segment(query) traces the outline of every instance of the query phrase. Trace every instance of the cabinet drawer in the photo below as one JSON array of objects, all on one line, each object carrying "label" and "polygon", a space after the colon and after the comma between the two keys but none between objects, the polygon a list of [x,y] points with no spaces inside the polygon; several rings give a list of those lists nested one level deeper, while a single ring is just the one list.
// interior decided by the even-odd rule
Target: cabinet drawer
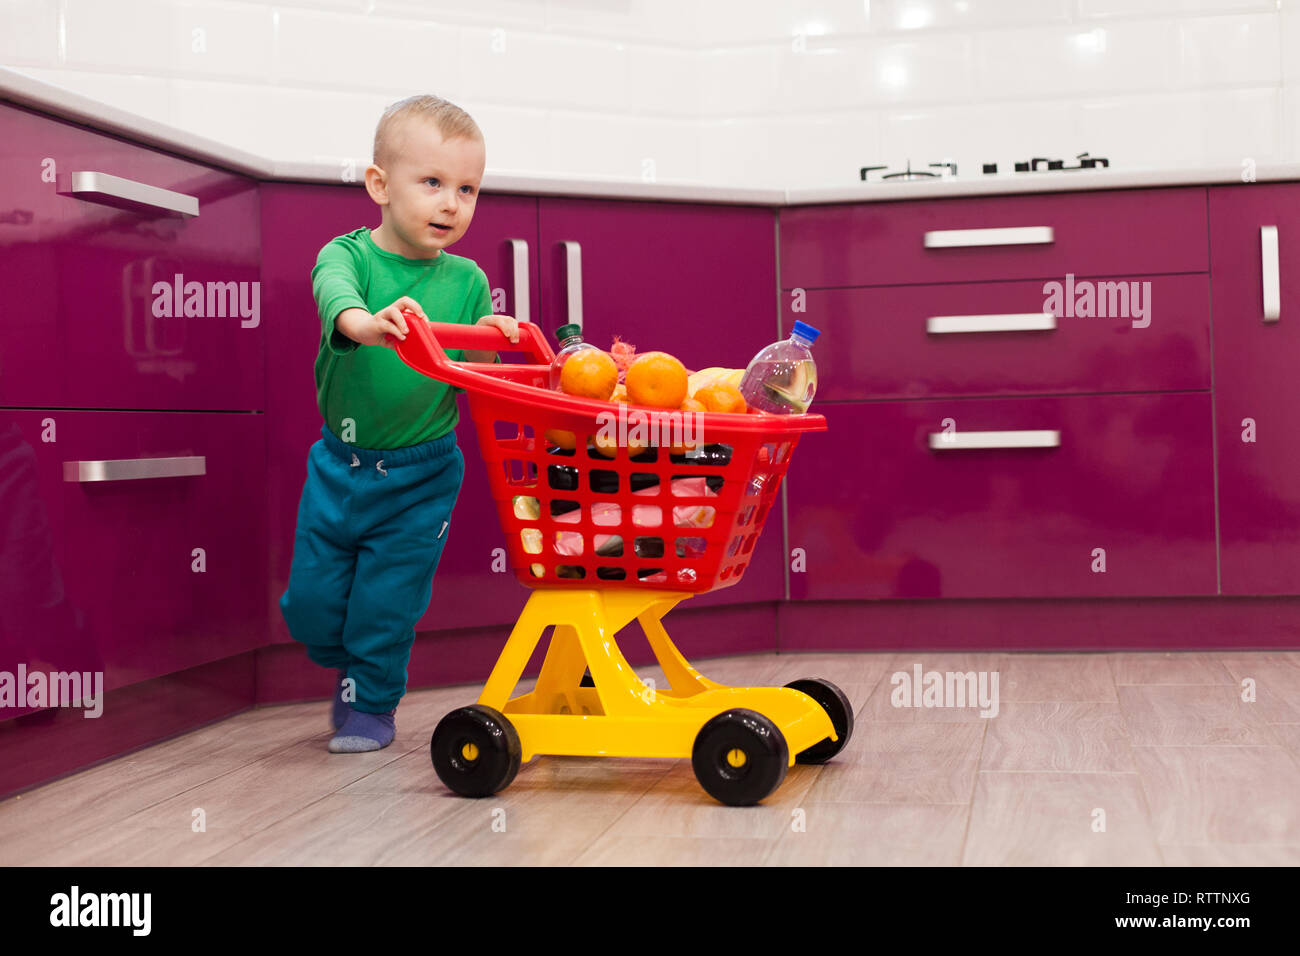
[{"label": "cabinet drawer", "polygon": [[[266,643],[266,614],[262,597],[266,575],[265,422],[261,414],[50,411],[43,416],[54,421],[56,442],[41,444],[39,434],[28,438],[36,450],[42,483],[56,487],[63,530],[63,577],[68,599],[83,620],[81,640],[102,662],[107,690],[238,654]],[[142,472],[173,472],[169,477],[127,477]]]},{"label": "cabinet drawer", "polygon": [[1105,303],[1106,317],[1078,315],[1053,303],[1050,315],[1043,281],[808,290],[805,315],[791,312],[792,299],[786,295],[786,326],[801,317],[823,331],[815,351],[819,374],[818,401],[958,395],[1209,389],[1210,385],[1209,279],[1205,274],[1132,277],[1114,280],[1075,279],[1073,302],[1082,305],[1084,293]]},{"label": "cabinet drawer", "polygon": [[[843,404],[826,410],[830,432],[802,441],[788,473],[789,545],[806,551],[807,571],[790,574],[792,599],[1208,595],[1216,591],[1210,394],[1149,394]],[[1021,431],[1059,431],[1058,447],[959,448],[979,432]],[[943,432],[947,418],[960,441],[932,449],[930,435]],[[1094,571],[1094,549],[1104,549],[1105,571]],[[990,436],[990,444],[1011,444],[1014,436]]]},{"label": "cabinet drawer", "polygon": [[[26,323],[33,327],[6,350],[5,367],[23,366],[20,377],[0,386],[4,402],[98,408],[264,409],[262,326],[259,276],[258,195],[256,182],[10,106],[0,105],[1,161],[19,175],[0,188],[14,192],[13,203],[51,218],[34,231],[0,227],[0,279],[4,279],[5,329]],[[179,214],[154,205],[168,200],[160,190],[192,198],[197,204],[198,216]]]},{"label": "cabinet drawer", "polygon": [[1207,233],[1205,189],[1187,188],[853,204],[785,209],[780,216],[782,288],[805,288],[1037,278],[1064,278],[1067,273],[1083,276],[1194,272],[1207,270]]}]

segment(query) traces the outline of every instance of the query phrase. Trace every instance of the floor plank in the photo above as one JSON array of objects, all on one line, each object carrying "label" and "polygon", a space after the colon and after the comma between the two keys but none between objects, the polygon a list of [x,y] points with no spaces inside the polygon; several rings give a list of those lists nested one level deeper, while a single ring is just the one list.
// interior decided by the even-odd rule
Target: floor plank
[{"label": "floor plank", "polygon": [[1241,746],[1171,746],[1167,747],[1135,747],[1134,754],[1157,840],[1163,844],[1249,844],[1300,845],[1300,816],[1295,795],[1300,792],[1300,770],[1281,747]]},{"label": "floor plank", "polygon": [[1110,703],[1066,701],[1055,703],[1010,702],[1003,705],[998,718],[989,721],[980,764],[980,770],[995,772],[1131,772],[1136,771],[1129,738],[1119,705]]},{"label": "floor plank", "polygon": [[1162,864],[1136,773],[981,773],[977,784],[963,861],[966,866],[1158,866]]}]

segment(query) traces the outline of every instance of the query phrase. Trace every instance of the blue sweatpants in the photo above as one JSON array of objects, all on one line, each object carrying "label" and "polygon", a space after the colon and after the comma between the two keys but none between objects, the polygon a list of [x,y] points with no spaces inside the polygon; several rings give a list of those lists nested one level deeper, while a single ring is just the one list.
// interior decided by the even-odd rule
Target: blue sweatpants
[{"label": "blue sweatpants", "polygon": [[430,604],[432,580],[449,533],[449,523],[464,475],[464,459],[453,432],[428,442],[393,450],[363,449],[343,442],[323,425],[322,439],[312,444],[299,512],[288,588],[279,603],[291,636],[305,645],[310,658],[322,667],[344,669],[356,683],[355,709],[369,713],[389,713],[404,695],[415,624]]}]

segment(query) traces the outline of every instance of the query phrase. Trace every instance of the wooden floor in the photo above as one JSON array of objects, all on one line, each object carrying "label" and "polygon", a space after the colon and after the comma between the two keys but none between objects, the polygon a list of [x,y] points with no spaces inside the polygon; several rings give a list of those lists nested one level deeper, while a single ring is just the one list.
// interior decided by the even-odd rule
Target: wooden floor
[{"label": "wooden floor", "polygon": [[[849,747],[828,765],[792,767],[783,785],[759,807],[729,809],[701,791],[687,761],[541,757],[525,765],[507,791],[481,801],[454,797],[436,779],[428,754],[429,734],[445,711],[476,699],[477,685],[416,692],[402,701],[394,745],[372,754],[330,755],[327,702],[257,709],[0,803],[0,864],[179,865],[487,864],[1300,865],[1300,653],[1059,654],[859,654],[754,656],[695,662],[704,675],[732,684],[781,684],[798,677],[823,676],[838,683],[853,702],[858,724]],[[889,675],[920,662],[925,670],[999,672],[1000,714],[988,720],[974,710],[894,708]],[[1244,678],[1255,680],[1257,701],[1240,700]],[[197,807],[205,814],[206,832],[191,827]],[[1104,812],[1105,832],[1093,830],[1098,811]],[[657,668],[639,670],[666,686]]]}]

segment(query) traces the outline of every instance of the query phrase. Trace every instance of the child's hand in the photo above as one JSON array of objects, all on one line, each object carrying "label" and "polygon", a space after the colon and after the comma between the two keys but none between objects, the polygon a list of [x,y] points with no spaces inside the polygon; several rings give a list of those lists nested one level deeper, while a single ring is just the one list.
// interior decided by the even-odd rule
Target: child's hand
[{"label": "child's hand", "polygon": [[400,341],[404,341],[409,331],[406,321],[401,315],[402,311],[411,311],[427,321],[423,308],[412,298],[404,296],[371,316],[366,316],[362,310],[345,310],[345,314],[352,312],[358,313],[355,318],[349,317],[350,328],[344,333],[363,345],[381,345],[395,349]]},{"label": "child's hand", "polygon": [[500,314],[489,314],[481,317],[476,321],[476,325],[496,327],[505,334],[511,343],[517,343],[519,339],[519,334],[517,320],[512,316]]}]

